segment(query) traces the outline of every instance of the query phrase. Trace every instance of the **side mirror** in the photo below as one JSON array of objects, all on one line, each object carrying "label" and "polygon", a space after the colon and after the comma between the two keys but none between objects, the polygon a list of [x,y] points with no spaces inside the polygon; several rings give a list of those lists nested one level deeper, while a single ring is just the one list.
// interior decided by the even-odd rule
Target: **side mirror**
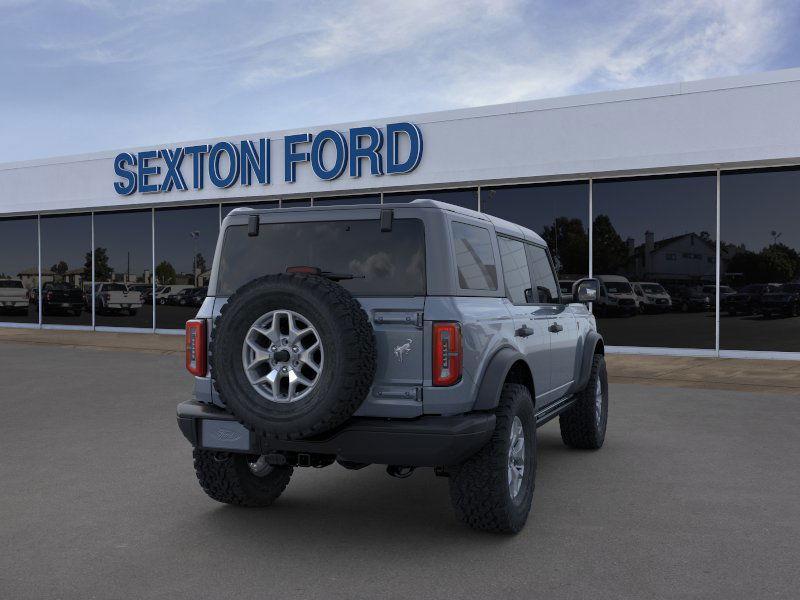
[{"label": "side mirror", "polygon": [[596,301],[599,295],[600,283],[597,279],[590,279],[588,278],[577,281],[573,286],[573,302],[587,303]]}]

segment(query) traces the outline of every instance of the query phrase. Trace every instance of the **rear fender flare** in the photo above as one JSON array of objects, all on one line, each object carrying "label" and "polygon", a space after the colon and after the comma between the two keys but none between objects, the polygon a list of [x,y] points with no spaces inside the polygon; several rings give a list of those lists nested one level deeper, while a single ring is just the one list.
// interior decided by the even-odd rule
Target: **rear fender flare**
[{"label": "rear fender flare", "polygon": [[[511,369],[518,361],[522,361],[527,366],[524,355],[517,350],[510,347],[503,347],[489,361],[482,377],[473,410],[492,410],[497,407],[503,386]],[[531,397],[535,393],[531,388]],[[531,387],[533,379],[531,374]]]}]

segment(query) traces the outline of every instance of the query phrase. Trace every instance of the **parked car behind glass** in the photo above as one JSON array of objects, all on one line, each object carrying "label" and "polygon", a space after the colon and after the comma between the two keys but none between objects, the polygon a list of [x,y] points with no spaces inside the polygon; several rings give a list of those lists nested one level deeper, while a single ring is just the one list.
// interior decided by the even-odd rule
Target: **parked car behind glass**
[{"label": "parked car behind glass", "polygon": [[682,312],[702,312],[711,310],[712,306],[711,296],[703,291],[700,286],[681,286],[671,291],[672,303],[673,308]]},{"label": "parked car behind glass", "polygon": [[669,311],[672,306],[672,301],[670,295],[661,284],[653,282],[634,282],[632,285],[637,298],[637,302],[640,312],[657,313],[661,313]]},{"label": "parked car behind glass", "polygon": [[761,314],[768,318],[775,316],[780,316],[795,317],[800,315],[800,283],[790,283],[782,285],[778,290],[766,293],[761,297],[760,310]]},{"label": "parked car behind glass", "polygon": [[750,315],[759,313],[762,297],[766,294],[778,291],[781,286],[778,284],[749,284],[734,294],[726,297],[721,304],[721,310],[727,311],[732,316],[739,314]]}]

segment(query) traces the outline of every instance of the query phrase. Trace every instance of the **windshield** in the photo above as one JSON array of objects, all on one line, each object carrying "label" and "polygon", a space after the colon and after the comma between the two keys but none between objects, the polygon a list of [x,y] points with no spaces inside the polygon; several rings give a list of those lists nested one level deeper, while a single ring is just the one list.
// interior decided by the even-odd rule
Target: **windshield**
[{"label": "windshield", "polygon": [[659,284],[642,284],[641,287],[644,292],[648,294],[664,294],[666,293],[663,287]]},{"label": "windshield", "polygon": [[18,280],[0,280],[0,288],[23,288],[22,282]]},{"label": "windshield", "polygon": [[288,267],[310,267],[341,275],[353,275],[352,279],[343,279],[338,282],[355,296],[413,296],[426,295],[424,226],[420,219],[395,219],[390,232],[383,232],[377,220],[358,220],[262,224],[258,236],[248,237],[248,227],[244,225],[231,226],[226,230],[219,263],[217,295],[228,296],[246,283],[266,274],[284,273]]},{"label": "windshield", "polygon": [[632,289],[629,283],[625,282],[606,282],[605,285],[606,289],[609,294],[630,294]]},{"label": "windshield", "polygon": [[741,291],[743,293],[759,293],[764,289],[765,285],[756,284],[752,284],[744,287]]},{"label": "windshield", "polygon": [[103,286],[104,291],[128,291],[126,286],[122,284],[104,284],[104,288]]},{"label": "windshield", "polygon": [[735,293],[735,291],[729,286],[720,286],[720,288],[719,288],[721,293]]}]

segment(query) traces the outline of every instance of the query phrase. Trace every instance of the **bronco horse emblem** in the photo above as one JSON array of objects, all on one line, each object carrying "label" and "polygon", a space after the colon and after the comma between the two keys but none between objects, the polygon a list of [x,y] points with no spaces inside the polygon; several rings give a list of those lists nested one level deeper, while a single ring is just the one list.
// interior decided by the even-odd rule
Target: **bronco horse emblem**
[{"label": "bronco horse emblem", "polygon": [[409,338],[404,344],[396,346],[394,349],[394,353],[397,358],[398,362],[403,362],[405,356],[409,354],[411,350],[412,344],[412,339]]}]

